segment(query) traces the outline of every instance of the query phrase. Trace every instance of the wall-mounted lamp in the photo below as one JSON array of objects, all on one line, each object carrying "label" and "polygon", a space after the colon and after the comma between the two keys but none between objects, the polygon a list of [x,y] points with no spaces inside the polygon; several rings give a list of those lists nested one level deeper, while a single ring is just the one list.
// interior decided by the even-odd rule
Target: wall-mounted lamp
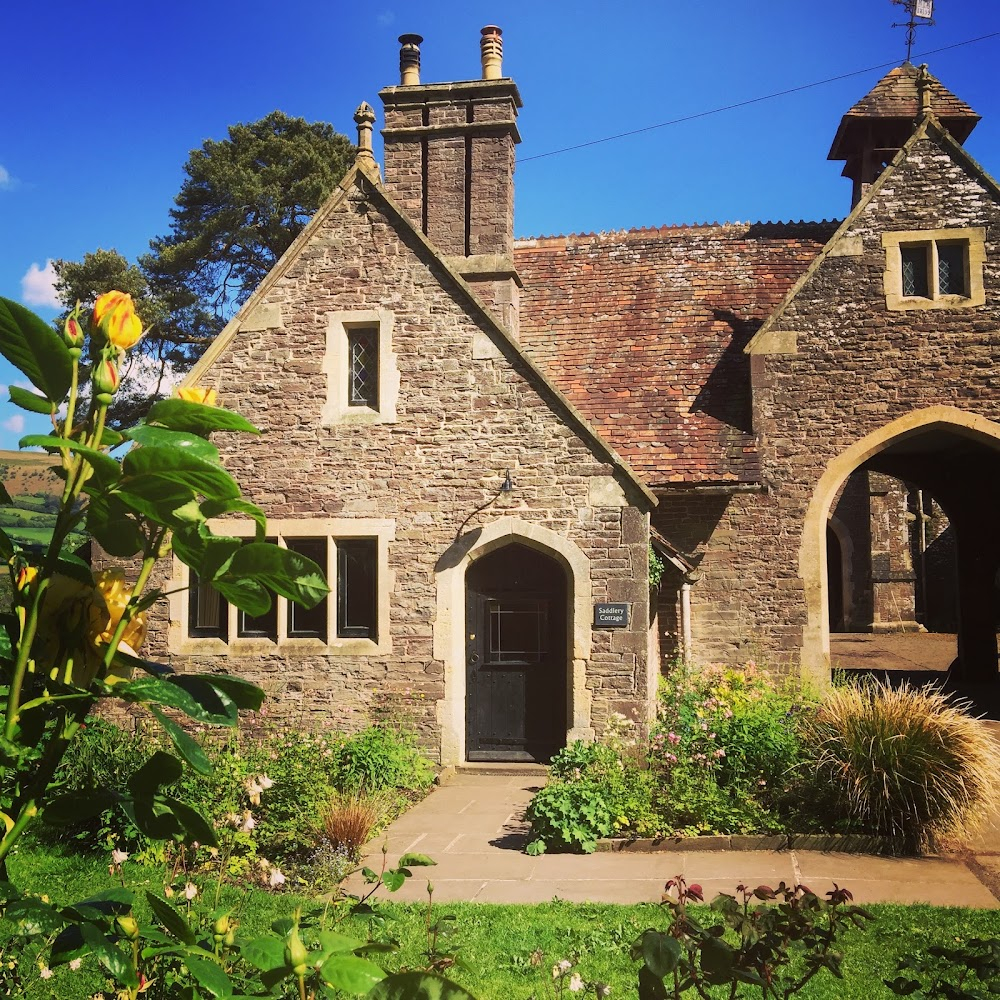
[{"label": "wall-mounted lamp", "polygon": [[511,478],[510,472],[507,468],[503,482],[500,487],[500,491],[506,493],[512,492],[514,488],[514,484]]}]

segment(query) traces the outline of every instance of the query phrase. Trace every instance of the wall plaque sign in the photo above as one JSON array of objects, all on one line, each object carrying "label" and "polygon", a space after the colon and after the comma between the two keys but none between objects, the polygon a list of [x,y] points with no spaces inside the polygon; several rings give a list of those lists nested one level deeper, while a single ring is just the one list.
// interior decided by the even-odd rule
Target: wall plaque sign
[{"label": "wall plaque sign", "polygon": [[594,607],[594,628],[601,629],[628,629],[630,604],[626,603],[596,603]]}]

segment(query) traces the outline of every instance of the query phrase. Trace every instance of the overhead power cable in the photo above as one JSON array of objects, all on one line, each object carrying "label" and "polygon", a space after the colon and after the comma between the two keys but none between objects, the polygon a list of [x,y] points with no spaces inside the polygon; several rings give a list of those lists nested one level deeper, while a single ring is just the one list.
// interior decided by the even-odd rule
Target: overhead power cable
[{"label": "overhead power cable", "polygon": [[[518,165],[528,162],[625,138],[741,108],[822,86],[830,83],[873,72],[899,63],[893,60],[855,71],[738,102],[728,105],[688,115],[667,121],[549,151],[518,159]],[[920,53],[918,59],[1000,36],[1000,30],[985,35]]]}]

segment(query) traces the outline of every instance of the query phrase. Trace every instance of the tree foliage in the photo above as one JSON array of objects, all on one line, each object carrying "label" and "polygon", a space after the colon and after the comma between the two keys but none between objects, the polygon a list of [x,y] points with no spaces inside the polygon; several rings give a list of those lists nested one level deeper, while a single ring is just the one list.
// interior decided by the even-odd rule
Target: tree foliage
[{"label": "tree foliage", "polygon": [[207,140],[191,153],[184,167],[185,178],[170,215],[171,233],[151,241],[152,253],[139,261],[143,270],[156,284],[184,288],[226,320],[248,297],[340,180],[353,159],[354,147],[328,123],[310,122],[275,111],[256,122],[231,126],[227,140]]}]

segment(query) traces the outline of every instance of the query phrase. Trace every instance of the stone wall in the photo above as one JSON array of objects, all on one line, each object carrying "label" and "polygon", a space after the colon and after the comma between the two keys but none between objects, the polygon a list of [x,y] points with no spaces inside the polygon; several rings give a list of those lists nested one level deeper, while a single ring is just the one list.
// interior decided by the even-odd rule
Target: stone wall
[{"label": "stone wall", "polygon": [[[995,251],[1000,234],[1000,215],[994,195],[978,174],[955,162],[937,140],[929,135],[914,144],[907,159],[892,171],[846,232],[839,252],[827,256],[798,292],[775,326],[774,353],[759,347],[752,358],[754,425],[764,473],[764,493],[734,495],[726,501],[686,491],[662,500],[653,521],[683,551],[695,554],[704,578],[692,588],[696,659],[734,659],[746,645],[778,663],[796,661],[807,629],[807,599],[801,572],[806,514],[822,476],[843,451],[892,422],[929,407],[953,407],[971,416],[1000,422],[1000,398],[996,391],[996,366],[1000,341],[1000,260]],[[982,227],[986,228],[985,305],[970,308],[888,311],[883,283],[886,260],[882,231]]]},{"label": "stone wall", "polygon": [[[520,356],[454,291],[454,282],[420,241],[383,212],[378,199],[354,187],[311,237],[298,258],[268,288],[256,314],[280,318],[280,325],[240,331],[203,380],[219,387],[220,401],[254,421],[262,435],[219,438],[225,462],[249,499],[262,506],[270,518],[372,518],[392,520],[395,529],[389,547],[389,651],[379,655],[348,655],[303,644],[254,648],[253,655],[193,655],[188,647],[174,645],[170,660],[181,670],[233,670],[263,685],[271,696],[270,715],[296,724],[351,729],[388,708],[412,718],[429,748],[440,740],[436,707],[445,694],[445,666],[435,655],[436,577],[442,556],[456,541],[505,516],[540,525],[570,540],[590,560],[593,601],[633,601],[632,627],[624,632],[595,631],[584,680],[598,729],[613,710],[644,716],[647,703],[647,502],[589,441]],[[400,378],[395,421],[322,425],[320,415],[327,397],[326,349],[330,314],[373,310],[392,315],[391,349]],[[516,486],[510,494],[498,491],[507,468]]]}]

